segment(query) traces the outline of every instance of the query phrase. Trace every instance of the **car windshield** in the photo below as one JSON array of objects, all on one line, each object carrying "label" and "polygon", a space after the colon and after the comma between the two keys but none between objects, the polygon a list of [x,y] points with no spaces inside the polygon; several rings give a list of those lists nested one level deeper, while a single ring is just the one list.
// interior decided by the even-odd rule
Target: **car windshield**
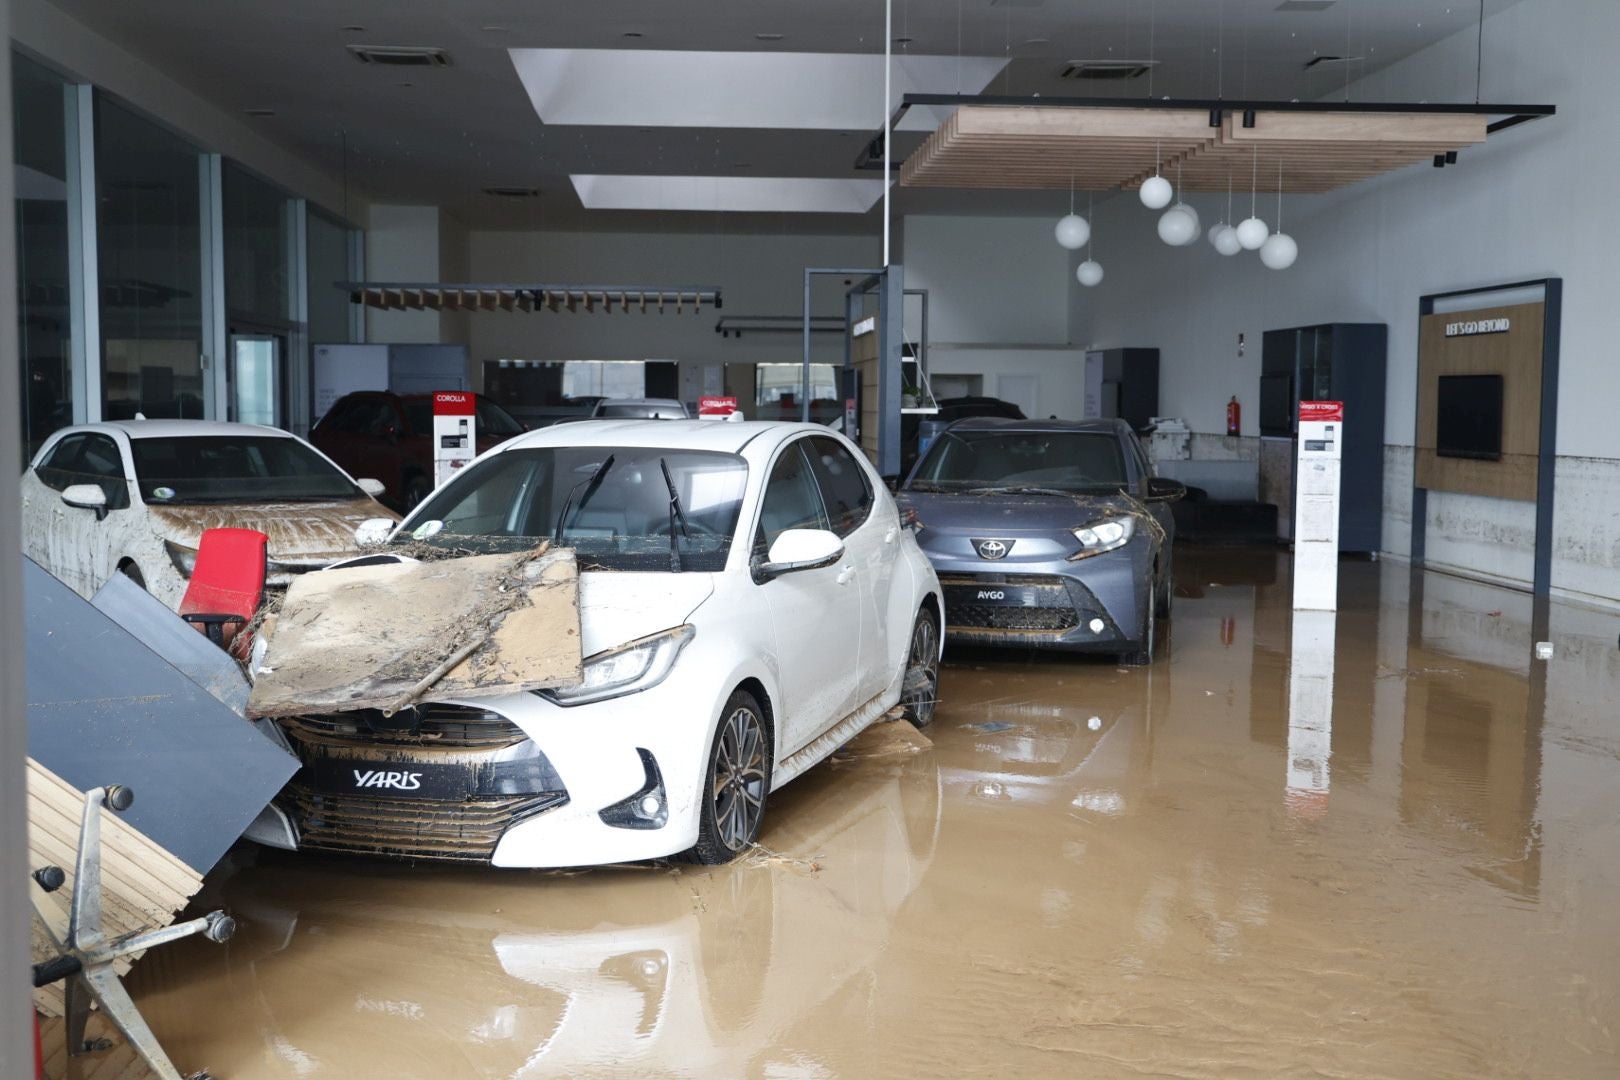
[{"label": "car windshield", "polygon": [[1093,431],[948,431],[934,442],[907,488],[915,490],[958,490],[994,492],[1009,489],[1042,488],[1065,492],[1116,490],[1128,484],[1119,438],[1113,434]]},{"label": "car windshield", "polygon": [[654,572],[723,570],[735,531],[747,478],[746,462],[734,454],[640,447],[534,447],[495,454],[467,468],[414,515],[411,535],[436,546],[480,552],[523,550],[548,539],[577,551],[583,568]]},{"label": "car windshield", "polygon": [[605,403],[599,406],[595,415],[600,418],[667,419],[687,419],[684,407],[676,403],[638,402],[636,403]]},{"label": "car windshield", "polygon": [[364,494],[348,476],[307,445],[293,437],[236,435],[214,436],[148,437],[130,440],[137,482],[142,499],[151,504],[238,503],[363,499]]}]

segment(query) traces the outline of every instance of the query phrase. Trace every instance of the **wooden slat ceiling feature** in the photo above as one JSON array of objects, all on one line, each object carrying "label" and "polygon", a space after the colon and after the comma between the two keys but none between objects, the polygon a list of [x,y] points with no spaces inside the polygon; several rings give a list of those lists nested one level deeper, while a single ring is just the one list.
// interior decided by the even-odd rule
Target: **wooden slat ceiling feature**
[{"label": "wooden slat ceiling feature", "polygon": [[721,294],[718,288],[609,286],[440,284],[432,283],[409,284],[349,282],[341,285],[349,294],[351,302],[385,310],[430,310],[560,312],[610,313],[635,310],[662,313],[668,308],[679,314],[700,312],[704,306],[721,307]]},{"label": "wooden slat ceiling feature", "polygon": [[1224,114],[1220,128],[1210,127],[1208,112],[1197,110],[1052,106],[963,106],[902,167],[901,183],[913,186],[1062,189],[1072,184],[1081,189],[1136,188],[1157,170],[1174,181],[1178,168],[1187,191],[1215,192],[1246,189],[1255,170],[1261,192],[1277,191],[1279,165],[1285,193],[1320,193],[1485,142],[1488,117],[1479,114],[1258,111],[1252,128],[1243,128],[1241,111]]}]

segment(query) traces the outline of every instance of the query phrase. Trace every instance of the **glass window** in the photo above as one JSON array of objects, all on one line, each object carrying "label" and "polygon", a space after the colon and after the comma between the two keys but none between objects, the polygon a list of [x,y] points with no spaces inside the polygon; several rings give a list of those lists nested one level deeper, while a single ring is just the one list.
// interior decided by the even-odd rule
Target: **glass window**
[{"label": "glass window", "polygon": [[[499,407],[480,398],[476,404],[476,417],[479,433],[492,437],[507,438],[522,433],[524,429],[512,417]],[[431,431],[431,422],[428,427],[420,430]],[[413,419],[413,430],[416,425]]]},{"label": "glass window", "polygon": [[443,529],[429,538],[435,545],[481,551],[520,551],[552,538],[577,551],[583,569],[669,572],[678,559],[680,570],[715,572],[723,569],[736,525],[747,476],[746,463],[733,454],[640,447],[535,447],[495,454],[462,471],[412,517],[417,530],[424,522],[441,521]]},{"label": "glass window", "polygon": [[362,498],[360,489],[325,458],[299,440],[286,436],[231,436],[149,437],[133,439],[131,444],[136,480],[145,501],[164,504],[342,500]]},{"label": "glass window", "polygon": [[49,458],[37,469],[40,480],[58,492],[76,484],[95,484],[101,487],[106,497],[106,509],[122,509],[130,504],[123,460],[116,444],[109,436],[86,433],[67,436],[53,450]]},{"label": "glass window", "polygon": [[38,65],[12,53],[15,206],[22,431],[25,460],[32,457],[50,434],[72,422],[72,392],[68,260],[68,199],[65,119],[66,83]]},{"label": "glass window", "polygon": [[291,317],[290,286],[290,225],[293,201],[282,191],[228,161],[222,167],[222,216],[226,303],[232,321],[274,326],[285,324]]},{"label": "glass window", "polygon": [[785,448],[773,467],[764,492],[759,525],[755,542],[755,553],[764,556],[783,532],[792,529],[829,529],[829,523],[826,510],[804,452],[806,440],[800,440]]},{"label": "glass window", "polygon": [[96,95],[96,178],[99,212],[99,256],[103,350],[104,415],[110,419],[129,419],[139,412],[148,417],[203,417],[202,334],[199,155],[196,148],[105,95]]},{"label": "glass window", "polygon": [[310,340],[314,343],[349,343],[352,339],[351,307],[347,293],[336,287],[337,283],[353,280],[358,276],[351,262],[351,245],[356,231],[313,209],[308,213],[306,230],[308,302],[307,312]]},{"label": "glass window", "polygon": [[846,537],[867,520],[873,505],[872,491],[864,472],[851,454],[833,438],[811,437],[806,446],[833,531],[840,537]]},{"label": "glass window", "polygon": [[1034,487],[1066,491],[1117,490],[1128,483],[1119,437],[1111,433],[1067,431],[948,430],[933,443],[908,488],[920,490],[975,490]]}]

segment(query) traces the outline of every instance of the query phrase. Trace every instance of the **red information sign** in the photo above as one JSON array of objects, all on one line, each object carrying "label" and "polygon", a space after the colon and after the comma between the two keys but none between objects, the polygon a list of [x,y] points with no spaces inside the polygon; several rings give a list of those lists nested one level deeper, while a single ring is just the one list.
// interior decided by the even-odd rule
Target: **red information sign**
[{"label": "red information sign", "polygon": [[737,411],[738,405],[736,396],[704,396],[699,398],[699,417],[723,417],[728,416]]},{"label": "red information sign", "polygon": [[476,393],[464,392],[435,392],[433,396],[433,414],[437,416],[470,416],[475,415]]},{"label": "red information sign", "polygon": [[1344,411],[1342,401],[1300,401],[1299,406],[1299,421],[1304,422],[1308,421],[1325,422],[1344,422]]}]

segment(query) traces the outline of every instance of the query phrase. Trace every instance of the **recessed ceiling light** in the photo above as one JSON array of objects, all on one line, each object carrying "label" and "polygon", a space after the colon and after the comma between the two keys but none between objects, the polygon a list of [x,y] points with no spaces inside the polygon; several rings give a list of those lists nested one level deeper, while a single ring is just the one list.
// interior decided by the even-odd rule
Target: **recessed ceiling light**
[{"label": "recessed ceiling light", "polygon": [[366,30],[365,26],[357,25],[348,25],[341,27],[342,32],[360,33]]},{"label": "recessed ceiling light", "polygon": [[908,36],[901,36],[892,39],[892,43],[896,45],[907,45],[913,42],[915,38]]},{"label": "recessed ceiling light", "polygon": [[752,167],[750,162],[741,161],[739,162],[733,162],[733,169],[747,169]]},{"label": "recessed ceiling light", "polygon": [[535,187],[511,186],[489,186],[482,189],[484,194],[500,198],[531,198],[538,197],[541,193],[540,189]]},{"label": "recessed ceiling light", "polygon": [[624,31],[621,36],[625,38],[638,39],[644,36],[642,32],[636,31]]},{"label": "recessed ceiling light", "polygon": [[1038,45],[1043,45],[1049,43],[1049,39],[1045,37],[1035,37],[1024,40],[1023,44],[1027,46]]},{"label": "recessed ceiling light", "polygon": [[783,40],[784,35],[780,33],[755,33],[755,39],[761,41],[774,42]]},{"label": "recessed ceiling light", "polygon": [[277,116],[276,110],[267,108],[249,108],[244,110],[246,115],[259,118],[265,118]]},{"label": "recessed ceiling light", "polygon": [[502,33],[507,32],[507,27],[499,25],[485,25],[480,28],[482,32],[491,33]]}]

